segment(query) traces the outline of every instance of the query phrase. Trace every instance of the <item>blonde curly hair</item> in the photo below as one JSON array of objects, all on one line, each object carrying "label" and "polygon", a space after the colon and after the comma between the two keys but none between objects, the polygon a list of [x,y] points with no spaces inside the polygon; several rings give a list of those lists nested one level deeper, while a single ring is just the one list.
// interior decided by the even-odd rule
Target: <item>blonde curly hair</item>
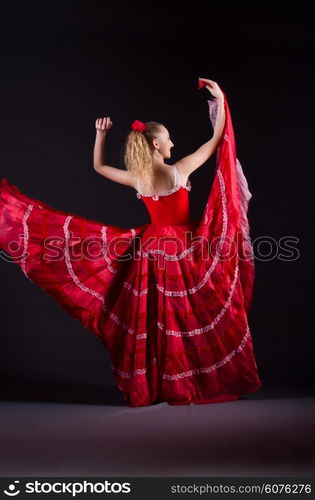
[{"label": "blonde curly hair", "polygon": [[149,192],[153,191],[154,182],[156,178],[154,169],[152,167],[152,156],[154,149],[152,141],[160,134],[164,125],[158,122],[152,121],[144,122],[147,127],[145,131],[141,132],[138,130],[131,130],[126,139],[124,147],[124,161],[128,171],[130,171],[135,177],[139,178],[140,182],[146,186]]}]

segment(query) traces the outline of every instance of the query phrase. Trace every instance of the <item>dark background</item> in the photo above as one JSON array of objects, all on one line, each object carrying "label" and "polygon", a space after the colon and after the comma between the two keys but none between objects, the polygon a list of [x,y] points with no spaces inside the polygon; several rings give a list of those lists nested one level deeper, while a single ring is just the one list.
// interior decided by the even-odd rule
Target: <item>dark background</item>
[{"label": "dark background", "polygon": [[[211,96],[206,89],[197,90],[199,76],[217,81],[227,95],[236,137],[237,155],[243,167],[252,195],[249,212],[252,240],[264,236],[274,239],[273,257],[256,261],[256,283],[249,319],[262,388],[251,397],[302,395],[314,393],[314,349],[313,238],[312,202],[315,196],[312,180],[314,129],[313,125],[314,53],[313,18],[301,2],[290,8],[216,6],[213,2],[189,2],[186,7],[180,2],[135,2],[90,0],[85,2],[15,3],[3,1],[0,8],[1,92],[1,119],[0,178],[5,177],[23,192],[56,208],[110,224],[133,227],[150,221],[144,205],[129,187],[117,184],[97,174],[92,165],[96,117],[110,116],[114,124],[107,135],[105,162],[123,169],[122,146],[133,120],[157,120],[167,125],[174,143],[170,164],[192,152],[212,135],[207,100]],[[112,375],[108,353],[92,334],[60,308],[49,295],[26,279],[17,265],[1,261],[0,374],[2,398],[106,402],[121,400]],[[192,189],[190,195],[193,216],[200,214],[208,195],[215,166],[214,157],[191,175]],[[297,238],[298,257],[294,261],[282,260],[277,254],[279,239],[288,236]]]}]

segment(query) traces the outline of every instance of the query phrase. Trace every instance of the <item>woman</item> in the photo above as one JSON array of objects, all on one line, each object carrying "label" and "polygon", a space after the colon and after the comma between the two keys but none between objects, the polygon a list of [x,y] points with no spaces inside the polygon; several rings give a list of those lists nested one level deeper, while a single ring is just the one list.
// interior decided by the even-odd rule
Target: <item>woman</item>
[{"label": "woman", "polygon": [[[108,348],[117,386],[131,407],[148,405],[161,401],[171,404],[212,403],[239,399],[241,395],[256,391],[260,384],[247,317],[251,301],[254,277],[254,264],[247,217],[248,202],[251,196],[240,164],[236,157],[233,127],[225,94],[214,81],[201,78],[199,88],[206,86],[214,98],[208,101],[210,117],[214,130],[212,138],[191,154],[172,165],[166,164],[164,160],[170,158],[173,145],[167,129],[162,123],[134,120],[125,145],[126,171],[102,164],[105,135],[112,125],[110,118],[96,119],[97,130],[94,151],[94,167],[97,172],[116,182],[133,187],[149,212],[151,223],[132,228],[124,228],[94,221],[58,210],[26,195],[3,179],[0,186],[0,247],[17,263],[28,278],[47,292],[70,314],[76,318]],[[189,208],[190,174],[204,163],[217,150],[216,173],[206,205],[200,218],[191,222]]]}]

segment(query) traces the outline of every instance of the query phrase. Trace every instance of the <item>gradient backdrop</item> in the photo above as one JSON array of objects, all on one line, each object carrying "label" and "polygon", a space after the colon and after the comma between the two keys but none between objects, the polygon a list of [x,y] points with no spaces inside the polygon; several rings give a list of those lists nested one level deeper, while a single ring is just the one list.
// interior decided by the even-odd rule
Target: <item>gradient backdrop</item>
[{"label": "gradient backdrop", "polygon": [[[238,156],[252,192],[249,213],[252,239],[266,237],[273,243],[261,245],[260,252],[271,257],[256,261],[256,279],[253,303],[249,318],[259,372],[264,385],[253,398],[314,394],[313,227],[314,185],[311,180],[314,168],[313,147],[314,32],[311,14],[299,3],[299,8],[218,7],[212,2],[183,3],[175,2],[88,1],[14,3],[2,0],[0,11],[1,89],[0,173],[26,194],[59,209],[107,223],[130,227],[149,222],[149,217],[133,189],[113,182],[97,174],[92,163],[96,118],[109,115],[114,123],[106,138],[105,160],[107,164],[123,168],[123,143],[133,120],[157,120],[167,125],[174,143],[170,165],[191,152],[212,136],[207,100],[210,94],[206,89],[197,90],[199,76],[217,81],[227,95],[236,135]],[[25,278],[18,266],[1,260],[0,302],[0,375],[1,399],[77,401],[105,404],[123,402],[112,375],[107,351],[80,323],[65,313],[50,296]],[[215,162],[213,157],[192,175],[191,207],[193,216],[201,212],[211,186]],[[279,256],[279,240],[287,236],[296,238],[294,260]]]}]

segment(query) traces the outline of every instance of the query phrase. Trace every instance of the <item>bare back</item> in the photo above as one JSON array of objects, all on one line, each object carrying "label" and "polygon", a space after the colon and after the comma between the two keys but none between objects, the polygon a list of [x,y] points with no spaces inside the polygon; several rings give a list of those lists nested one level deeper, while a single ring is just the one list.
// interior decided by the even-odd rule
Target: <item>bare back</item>
[{"label": "bare back", "polygon": [[[160,174],[160,178],[157,183],[156,181],[153,191],[149,193],[153,195],[161,193],[166,192],[173,189],[178,185],[185,185],[188,179],[182,179],[179,174],[177,167],[176,169],[176,164],[170,165],[164,173]],[[136,190],[145,194],[148,194],[149,190],[144,184],[140,185],[139,179],[136,179],[135,188]]]}]

